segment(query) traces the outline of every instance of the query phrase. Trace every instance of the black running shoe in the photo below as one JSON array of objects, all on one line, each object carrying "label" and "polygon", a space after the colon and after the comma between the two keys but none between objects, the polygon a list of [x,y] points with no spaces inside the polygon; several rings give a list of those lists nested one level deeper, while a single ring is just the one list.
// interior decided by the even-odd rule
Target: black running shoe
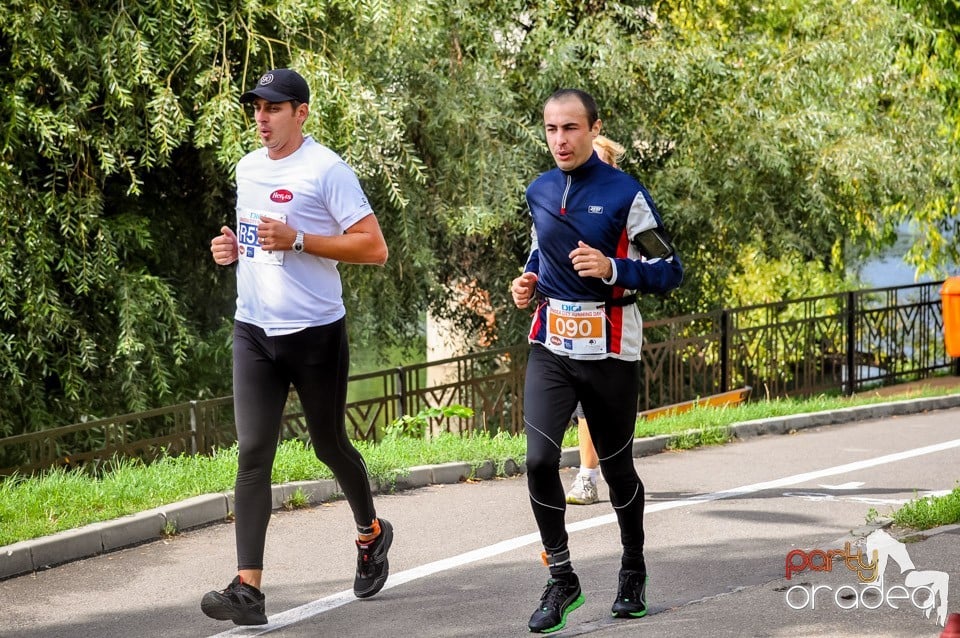
[{"label": "black running shoe", "polygon": [[207,616],[219,620],[230,620],[237,625],[262,625],[268,622],[265,612],[265,596],[256,588],[242,582],[238,575],[223,591],[211,591],[204,595],[201,601],[201,609]]},{"label": "black running shoe", "polygon": [[582,593],[578,578],[574,572],[560,577],[554,577],[549,579],[545,587],[538,607],[529,620],[528,626],[531,632],[540,633],[550,633],[565,628],[567,615],[584,603],[585,599]]},{"label": "black running shoe", "polygon": [[393,527],[387,520],[379,518],[380,534],[371,542],[367,544],[356,543],[358,549],[357,568],[354,584],[354,595],[359,598],[366,598],[374,596],[382,589],[387,579],[389,571],[389,565],[387,554],[393,539]]},{"label": "black running shoe", "polygon": [[612,616],[618,618],[637,618],[645,616],[647,612],[646,599],[646,592],[647,576],[645,572],[632,570],[621,569],[619,576],[619,583],[617,597],[612,606]]}]

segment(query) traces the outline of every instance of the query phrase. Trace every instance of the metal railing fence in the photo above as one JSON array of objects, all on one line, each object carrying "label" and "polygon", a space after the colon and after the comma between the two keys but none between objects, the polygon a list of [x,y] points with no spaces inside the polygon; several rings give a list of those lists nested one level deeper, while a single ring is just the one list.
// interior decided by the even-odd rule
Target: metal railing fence
[{"label": "metal railing fence", "polygon": [[[689,400],[743,386],[753,387],[753,397],[807,396],[825,392],[852,393],[869,386],[914,380],[949,371],[958,364],[949,358],[944,347],[939,281],[920,284],[845,292],[648,321],[644,325],[643,370],[638,411]],[[522,344],[445,359],[350,376],[345,425],[356,440],[378,441],[387,425],[403,415],[415,415],[423,409],[461,405],[474,409],[474,417],[431,418],[430,432],[522,432],[523,381],[528,345]],[[116,455],[151,460],[162,454],[205,454],[235,441],[232,396],[190,402],[0,439],[0,475],[27,474],[53,466],[106,463]],[[306,427],[295,391],[291,393],[283,420],[282,438],[306,438]]]}]

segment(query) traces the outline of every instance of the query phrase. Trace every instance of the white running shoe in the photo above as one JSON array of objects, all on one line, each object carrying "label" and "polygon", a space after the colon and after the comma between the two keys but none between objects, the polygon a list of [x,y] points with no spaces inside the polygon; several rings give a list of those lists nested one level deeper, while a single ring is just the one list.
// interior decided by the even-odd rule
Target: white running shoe
[{"label": "white running shoe", "polygon": [[578,474],[575,479],[572,487],[565,497],[568,504],[586,505],[597,503],[600,501],[596,484],[587,476]]}]

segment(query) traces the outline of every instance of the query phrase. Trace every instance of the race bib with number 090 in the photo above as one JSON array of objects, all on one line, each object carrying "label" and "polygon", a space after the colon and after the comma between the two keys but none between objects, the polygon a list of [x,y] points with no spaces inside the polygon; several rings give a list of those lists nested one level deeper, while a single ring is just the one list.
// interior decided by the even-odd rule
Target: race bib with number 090
[{"label": "race bib with number 090", "polygon": [[545,346],[554,352],[571,355],[606,354],[606,327],[605,304],[601,302],[574,302],[550,299],[548,303]]}]

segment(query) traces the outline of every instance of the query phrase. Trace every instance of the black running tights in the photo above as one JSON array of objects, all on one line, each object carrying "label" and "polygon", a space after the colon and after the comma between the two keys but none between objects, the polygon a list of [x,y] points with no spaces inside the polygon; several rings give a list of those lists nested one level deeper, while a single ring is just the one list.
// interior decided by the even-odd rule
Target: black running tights
[{"label": "black running tights", "polygon": [[351,508],[356,524],[361,527],[370,525],[376,515],[365,464],[362,457],[352,445],[345,432],[345,407],[349,360],[345,318],[334,323],[305,329],[289,335],[268,337],[260,327],[235,321],[233,351],[234,411],[239,447],[239,459],[235,490],[235,527],[238,569],[262,569],[266,531],[272,510],[271,473],[280,435],[281,420],[291,383],[297,391],[316,456],[331,469]]},{"label": "black running tights", "polygon": [[559,472],[562,438],[579,399],[590,429],[591,438],[599,456],[601,472],[609,487],[612,504],[618,519],[623,550],[622,563],[623,568],[645,571],[643,548],[644,487],[633,465],[632,445],[636,419],[640,369],[638,362],[610,358],[599,360],[576,360],[554,354],[539,344],[533,344],[529,355],[524,392],[524,421],[527,440],[526,465],[531,504],[545,550],[550,554],[561,554],[567,551],[568,536],[565,527],[565,495]]}]

